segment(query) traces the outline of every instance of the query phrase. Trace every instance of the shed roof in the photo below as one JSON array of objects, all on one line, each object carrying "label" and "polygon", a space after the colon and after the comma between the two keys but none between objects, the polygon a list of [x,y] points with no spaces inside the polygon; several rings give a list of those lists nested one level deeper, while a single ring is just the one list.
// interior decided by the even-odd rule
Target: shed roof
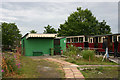
[{"label": "shed roof", "polygon": [[26,35],[22,37],[22,38],[26,36],[26,39],[34,37],[38,37],[47,38],[53,38],[57,37],[57,34],[44,34],[32,33],[27,33]]}]

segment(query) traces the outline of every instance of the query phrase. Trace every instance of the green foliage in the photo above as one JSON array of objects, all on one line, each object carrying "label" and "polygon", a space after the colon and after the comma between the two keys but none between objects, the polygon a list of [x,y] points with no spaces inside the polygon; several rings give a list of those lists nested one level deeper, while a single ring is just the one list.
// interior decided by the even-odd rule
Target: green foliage
[{"label": "green foliage", "polygon": [[57,31],[53,28],[51,28],[53,27],[49,25],[43,28],[45,28],[45,29],[43,33],[57,33]]},{"label": "green foliage", "polygon": [[105,20],[101,21],[103,22],[99,22],[99,26],[98,30],[99,32],[97,33],[102,35],[103,34],[111,34],[111,30],[110,26],[106,24]]},{"label": "green foliage", "polygon": [[33,30],[31,30],[30,33],[37,33],[37,31]]},{"label": "green foliage", "polygon": [[64,54],[64,55],[74,58],[76,58],[77,55],[80,54],[80,50],[76,47],[72,45],[69,45],[65,53]]},{"label": "green foliage", "polygon": [[82,11],[81,7],[80,7],[76,9],[78,10],[76,11],[71,14],[70,15],[67,20],[66,20],[64,24],[60,24],[60,28],[58,30],[59,36],[69,36],[84,35],[92,35],[105,34],[109,34],[111,31],[110,27],[108,24],[107,26],[105,20],[102,21],[104,22],[98,22],[98,21],[94,15],[93,15],[91,11],[87,9],[83,10]]},{"label": "green foliage", "polygon": [[16,23],[4,23],[6,22],[2,23],[1,28],[2,26],[2,41],[3,47],[3,51],[6,49],[10,48],[10,49],[14,48],[19,45],[20,40],[22,36],[20,33],[19,28],[18,30],[17,25],[14,24]]},{"label": "green foliage", "polygon": [[18,61],[18,57],[20,56],[13,54],[15,53],[4,53],[3,56],[2,64],[2,68],[3,72],[2,71],[3,76],[8,76],[16,74],[20,74],[20,70],[21,72],[20,67],[20,62]]},{"label": "green foliage", "polygon": [[83,50],[81,53],[83,57],[83,59],[88,60],[89,60],[93,61],[95,57],[95,54],[93,50]]}]

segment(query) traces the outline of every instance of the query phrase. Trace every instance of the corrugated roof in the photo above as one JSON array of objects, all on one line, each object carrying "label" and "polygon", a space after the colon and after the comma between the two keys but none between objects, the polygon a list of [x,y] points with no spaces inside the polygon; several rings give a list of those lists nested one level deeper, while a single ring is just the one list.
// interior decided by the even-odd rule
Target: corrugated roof
[{"label": "corrugated roof", "polygon": [[30,33],[26,36],[26,40],[27,39],[31,37],[44,37],[49,38],[53,38],[57,37],[57,34],[38,34],[34,33],[36,34],[32,33]]}]

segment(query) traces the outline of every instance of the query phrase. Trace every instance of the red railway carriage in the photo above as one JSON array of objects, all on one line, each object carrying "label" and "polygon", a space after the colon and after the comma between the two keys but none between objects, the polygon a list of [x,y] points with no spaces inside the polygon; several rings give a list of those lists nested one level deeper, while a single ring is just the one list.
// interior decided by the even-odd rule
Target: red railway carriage
[{"label": "red railway carriage", "polygon": [[[103,41],[106,37],[108,42],[108,48],[110,53],[114,53],[114,42],[116,40],[119,42],[119,44],[118,44],[118,52],[120,52],[120,34],[107,34],[107,35],[97,35],[97,36],[89,36],[88,40],[89,39],[89,42],[91,40],[92,41],[91,43],[94,44],[94,47],[95,47],[95,45],[97,45],[96,48],[98,48],[98,50],[99,52],[104,52],[106,50],[102,49],[103,45],[102,44],[103,44]],[[90,42],[89,43],[90,43]]]},{"label": "red railway carriage", "polygon": [[76,36],[69,36],[65,38],[67,39],[66,43],[67,41],[66,46],[68,49],[68,45],[72,44],[73,45],[77,47],[79,47],[84,48],[85,46],[85,42],[88,42],[88,46],[90,49],[94,49],[98,51],[99,52],[106,52],[104,51],[106,50],[102,49],[103,45],[103,41],[107,36],[108,40],[108,43],[109,53],[114,53],[114,41],[117,40],[119,42],[118,47],[118,51],[120,54],[120,34],[107,34],[105,35],[88,36],[84,35]]},{"label": "red railway carriage", "polygon": [[84,48],[84,43],[86,39],[85,40],[86,36],[82,35],[78,36],[70,36],[66,37],[66,41],[67,39],[66,44],[67,49],[69,44],[70,46],[71,44],[77,47],[81,47]]}]

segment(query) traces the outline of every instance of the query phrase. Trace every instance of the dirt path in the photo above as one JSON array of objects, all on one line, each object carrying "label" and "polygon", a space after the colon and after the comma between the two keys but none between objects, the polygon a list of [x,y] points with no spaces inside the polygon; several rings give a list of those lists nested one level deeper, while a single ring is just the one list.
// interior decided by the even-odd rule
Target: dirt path
[{"label": "dirt path", "polygon": [[[74,78],[74,79],[81,79],[82,80],[83,79],[84,80],[84,76],[81,74],[81,72],[77,69],[77,67],[80,67],[78,65],[70,63],[63,60],[62,60],[63,58],[60,57],[60,56],[53,56],[51,57],[52,56],[44,57],[44,56],[39,56],[39,57],[31,57],[33,60],[40,60],[40,59],[43,59],[47,61],[54,62],[55,64],[58,63],[62,67],[62,69],[64,72],[65,73],[65,78],[68,78],[69,79],[69,78],[72,78],[73,79]],[[44,72],[42,68],[40,69],[41,70],[43,71],[43,74],[44,74]],[[49,75],[55,75],[53,73]],[[47,66],[50,65],[48,62]],[[43,65],[43,66],[46,66],[46,65]],[[46,72],[47,72],[47,69],[46,69]],[[51,67],[51,69],[53,68]],[[53,71],[54,72],[54,70]],[[52,71],[52,70],[51,71]],[[49,72],[49,71],[48,71]],[[49,74],[49,73],[48,73]],[[59,77],[60,77],[60,76]]]},{"label": "dirt path", "polygon": [[37,73],[41,75],[38,76],[38,78],[64,78],[64,73],[61,66],[59,66],[59,64],[52,62],[44,60],[46,58],[44,57],[31,57],[32,59],[38,62],[37,66],[38,64],[36,71],[37,69]]}]

